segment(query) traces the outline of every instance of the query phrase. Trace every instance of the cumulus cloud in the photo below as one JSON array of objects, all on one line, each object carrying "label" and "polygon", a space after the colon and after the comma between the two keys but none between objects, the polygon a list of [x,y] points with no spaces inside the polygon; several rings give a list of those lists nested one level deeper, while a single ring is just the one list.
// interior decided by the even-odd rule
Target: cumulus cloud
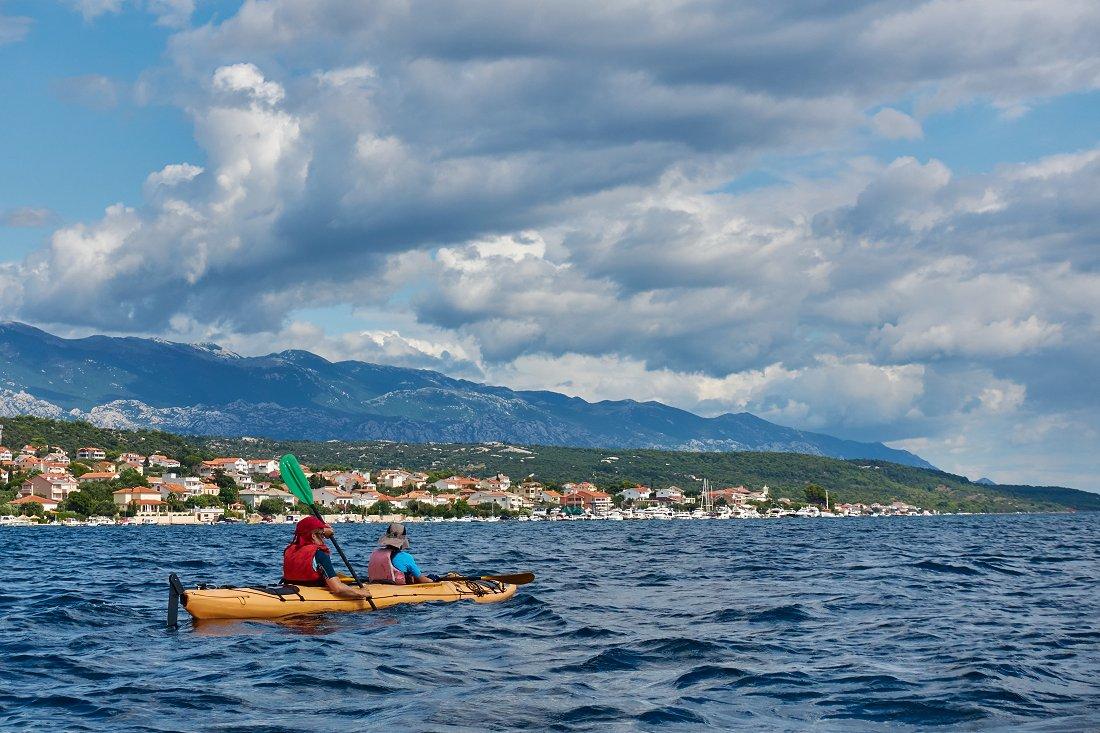
[{"label": "cumulus cloud", "polygon": [[[185,108],[205,159],[149,172],[142,203],[111,206],[100,220],[64,226],[22,264],[5,266],[5,309],[27,319],[115,331],[216,333],[237,351],[264,351],[264,344],[314,348],[331,357],[374,359],[593,397],[652,397],[708,413],[746,408],[783,422],[865,438],[924,439],[951,456],[950,430],[974,420],[997,421],[1001,440],[1020,416],[1065,410],[1066,392],[1039,362],[1056,352],[1065,371],[1096,366],[1100,150],[1077,151],[977,174],[959,174],[943,161],[908,157],[882,162],[842,152],[867,126],[887,139],[919,139],[925,116],[968,102],[1015,110],[1048,95],[1095,89],[1100,81],[1100,9],[1090,2],[832,5],[807,16],[801,4],[604,4],[598,13],[569,2],[541,8],[534,24],[530,7],[476,1],[444,7],[416,2],[245,2],[233,16],[175,34],[147,97]],[[379,326],[332,336],[295,320],[299,309],[328,305],[376,309]],[[725,186],[765,159],[800,159],[808,155],[827,159],[812,175],[782,169],[770,185],[730,193]],[[187,19],[193,3],[145,0],[144,8]],[[121,2],[81,3],[90,16],[121,10]]]},{"label": "cumulus cloud", "polygon": [[201,166],[185,163],[180,164],[169,164],[159,171],[150,174],[145,181],[148,188],[171,187],[194,180],[204,170]]},{"label": "cumulus cloud", "polygon": [[919,122],[910,116],[893,108],[884,108],[876,113],[871,119],[871,125],[876,134],[890,140],[902,139],[911,140],[923,138],[923,130]]},{"label": "cumulus cloud", "polygon": [[266,80],[258,68],[250,63],[239,63],[220,67],[213,73],[212,84],[215,90],[239,93],[243,93],[253,100],[272,105],[278,104],[284,98],[284,90],[278,83]]}]

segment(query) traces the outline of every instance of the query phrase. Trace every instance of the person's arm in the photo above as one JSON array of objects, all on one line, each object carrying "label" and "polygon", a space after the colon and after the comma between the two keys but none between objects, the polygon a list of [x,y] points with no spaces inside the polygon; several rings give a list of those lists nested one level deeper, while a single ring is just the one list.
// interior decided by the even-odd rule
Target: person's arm
[{"label": "person's arm", "polygon": [[336,577],[325,578],[325,583],[328,590],[335,595],[346,598],[363,600],[371,596],[368,589],[346,585]]},{"label": "person's arm", "polygon": [[394,567],[400,571],[413,578],[413,583],[429,583],[434,581],[422,573],[411,554],[406,551],[403,551],[393,558]]},{"label": "person's arm", "polygon": [[325,579],[326,588],[332,593],[340,597],[354,599],[365,599],[370,597],[369,589],[350,586],[340,581],[331,560],[326,552],[318,550],[315,556],[315,562]]}]

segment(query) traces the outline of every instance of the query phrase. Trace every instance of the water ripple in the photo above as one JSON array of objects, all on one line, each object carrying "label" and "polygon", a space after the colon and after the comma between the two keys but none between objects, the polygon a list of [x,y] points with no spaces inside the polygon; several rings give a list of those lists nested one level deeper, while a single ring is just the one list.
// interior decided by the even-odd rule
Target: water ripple
[{"label": "water ripple", "polygon": [[[402,729],[413,731],[598,731],[740,729],[759,731],[1100,730],[1100,562],[1100,516],[953,517],[786,522],[513,523],[409,525],[414,551],[427,571],[535,571],[539,579],[503,605],[429,604],[370,613],[190,625],[164,632],[165,576],[178,571],[186,583],[249,584],[277,578],[287,527],[0,529],[9,569],[0,585],[0,730],[173,731],[184,729],[243,731]],[[345,526],[338,530],[348,555],[364,559],[377,538],[377,527]]]}]

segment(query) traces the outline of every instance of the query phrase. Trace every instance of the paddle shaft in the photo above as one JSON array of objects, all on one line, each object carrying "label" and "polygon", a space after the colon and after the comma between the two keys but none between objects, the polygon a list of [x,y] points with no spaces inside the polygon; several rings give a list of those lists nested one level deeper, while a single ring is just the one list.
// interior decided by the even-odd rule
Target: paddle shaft
[{"label": "paddle shaft", "polygon": [[454,577],[442,576],[439,580],[444,581],[456,580],[461,581],[493,580],[502,582],[513,585],[524,585],[534,581],[534,573],[521,573],[510,575],[493,575],[478,577]]},{"label": "paddle shaft", "polygon": [[[363,588],[363,584],[334,536],[329,538],[345,565],[348,569],[356,585]],[[315,517],[319,519],[323,522],[324,520],[315,504],[310,504],[310,508]]]}]

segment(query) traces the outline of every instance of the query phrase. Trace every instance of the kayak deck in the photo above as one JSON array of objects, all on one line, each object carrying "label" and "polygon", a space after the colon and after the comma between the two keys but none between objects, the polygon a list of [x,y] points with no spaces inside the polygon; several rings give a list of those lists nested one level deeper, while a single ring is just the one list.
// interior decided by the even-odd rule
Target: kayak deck
[{"label": "kayak deck", "polygon": [[494,603],[504,601],[515,595],[518,586],[497,581],[484,580],[442,580],[438,582],[406,585],[368,584],[374,602],[338,597],[323,587],[303,586],[265,586],[225,588],[200,588],[183,590],[179,598],[192,617],[199,620],[216,619],[271,619],[310,613],[365,611],[387,608],[407,603],[442,602],[471,600],[477,603]]}]

